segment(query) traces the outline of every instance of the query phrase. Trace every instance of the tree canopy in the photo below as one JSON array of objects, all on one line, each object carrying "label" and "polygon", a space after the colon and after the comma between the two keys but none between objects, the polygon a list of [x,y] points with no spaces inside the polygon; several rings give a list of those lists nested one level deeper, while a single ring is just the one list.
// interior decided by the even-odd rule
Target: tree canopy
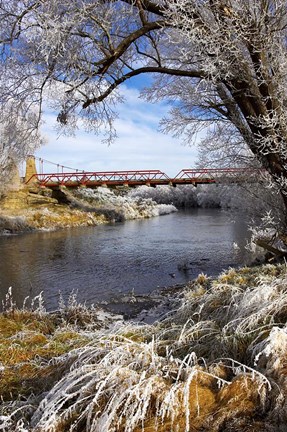
[{"label": "tree canopy", "polygon": [[150,102],[165,99],[174,101],[171,116],[162,122],[162,128],[176,134],[185,134],[188,140],[203,127],[218,136],[228,135],[225,141],[237,151],[247,147],[260,163],[271,175],[287,207],[287,132],[286,91],[287,57],[286,52],[287,30],[287,2],[283,0],[172,0],[41,0],[0,0],[0,38],[1,42],[0,91],[2,107],[10,103],[26,118],[33,112],[34,118],[33,129],[39,124],[43,108],[43,102],[47,100],[58,113],[58,123],[66,127],[73,127],[80,118],[89,130],[97,131],[105,123],[108,134],[113,135],[114,106],[120,97],[117,90],[122,83],[140,74],[154,74],[153,84],[142,93]]}]

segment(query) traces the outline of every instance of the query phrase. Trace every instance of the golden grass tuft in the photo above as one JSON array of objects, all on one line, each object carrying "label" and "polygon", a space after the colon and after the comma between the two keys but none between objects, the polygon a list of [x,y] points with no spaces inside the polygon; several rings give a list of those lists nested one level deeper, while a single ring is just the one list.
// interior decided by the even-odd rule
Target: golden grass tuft
[{"label": "golden grass tuft", "polygon": [[222,425],[227,424],[235,418],[244,419],[245,425],[251,424],[260,405],[258,390],[258,383],[248,376],[240,376],[235,378],[230,384],[219,389],[215,378],[199,372],[197,376],[191,382],[188,389],[188,419],[186,415],[186,401],[184,384],[180,385],[177,391],[177,403],[183,407],[177,407],[179,414],[173,419],[166,418],[162,423],[158,417],[152,417],[145,422],[143,426],[136,428],[134,432],[157,432],[178,431],[182,432],[189,431],[204,431],[208,432],[221,430]]},{"label": "golden grass tuft", "polygon": [[[0,373],[0,397],[4,400],[9,400],[20,395],[25,396],[29,395],[31,392],[36,393],[42,392],[44,388],[49,388],[48,382],[52,385],[54,380],[50,378],[54,375],[58,376],[57,369],[49,365],[49,360],[56,358],[66,353],[87,343],[90,339],[64,326],[59,328],[56,317],[51,314],[41,314],[25,310],[14,310],[0,315],[0,362],[2,370]],[[49,376],[49,380],[45,379]]]}]

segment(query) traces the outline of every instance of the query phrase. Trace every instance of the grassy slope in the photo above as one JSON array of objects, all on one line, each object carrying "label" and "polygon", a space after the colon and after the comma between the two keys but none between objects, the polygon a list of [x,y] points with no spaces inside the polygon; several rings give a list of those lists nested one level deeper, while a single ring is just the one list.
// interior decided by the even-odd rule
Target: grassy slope
[{"label": "grassy slope", "polygon": [[108,218],[103,214],[92,211],[88,211],[83,205],[71,206],[66,203],[60,203],[55,199],[40,193],[30,193],[28,189],[23,188],[19,191],[13,191],[7,194],[0,202],[1,211],[0,212],[0,232],[5,231],[13,233],[23,232],[38,229],[54,229],[78,226],[86,226],[103,224],[108,222]]}]

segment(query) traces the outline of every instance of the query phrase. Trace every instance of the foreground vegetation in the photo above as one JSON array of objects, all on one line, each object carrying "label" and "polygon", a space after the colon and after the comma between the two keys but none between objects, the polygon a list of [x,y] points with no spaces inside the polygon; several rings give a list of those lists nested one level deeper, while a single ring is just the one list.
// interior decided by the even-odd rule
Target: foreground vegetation
[{"label": "foreground vegetation", "polygon": [[231,269],[212,281],[203,274],[187,285],[181,295],[181,306],[160,321],[151,325],[124,322],[120,317],[113,317],[95,308],[88,309],[71,299],[67,305],[61,304],[58,312],[49,314],[44,311],[41,297],[32,309],[16,309],[12,297],[8,294],[4,313],[0,316],[1,346],[0,357],[1,431],[65,432],[104,431],[140,432],[165,431],[281,431],[287,421],[286,398],[286,364],[287,342],[286,324],[287,310],[287,280],[286,265],[268,265],[260,267]]}]

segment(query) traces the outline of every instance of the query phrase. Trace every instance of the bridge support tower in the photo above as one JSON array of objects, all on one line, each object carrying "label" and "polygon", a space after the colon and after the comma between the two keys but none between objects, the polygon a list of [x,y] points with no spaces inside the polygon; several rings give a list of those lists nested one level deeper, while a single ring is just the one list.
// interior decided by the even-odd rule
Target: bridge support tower
[{"label": "bridge support tower", "polygon": [[[26,159],[26,163],[25,180],[24,178],[25,183],[29,182],[29,184],[33,184],[38,183],[38,181],[36,177],[34,175],[38,174],[37,173],[36,167],[35,158],[34,156],[29,156],[27,160]],[[33,175],[35,177],[32,177]]]}]

